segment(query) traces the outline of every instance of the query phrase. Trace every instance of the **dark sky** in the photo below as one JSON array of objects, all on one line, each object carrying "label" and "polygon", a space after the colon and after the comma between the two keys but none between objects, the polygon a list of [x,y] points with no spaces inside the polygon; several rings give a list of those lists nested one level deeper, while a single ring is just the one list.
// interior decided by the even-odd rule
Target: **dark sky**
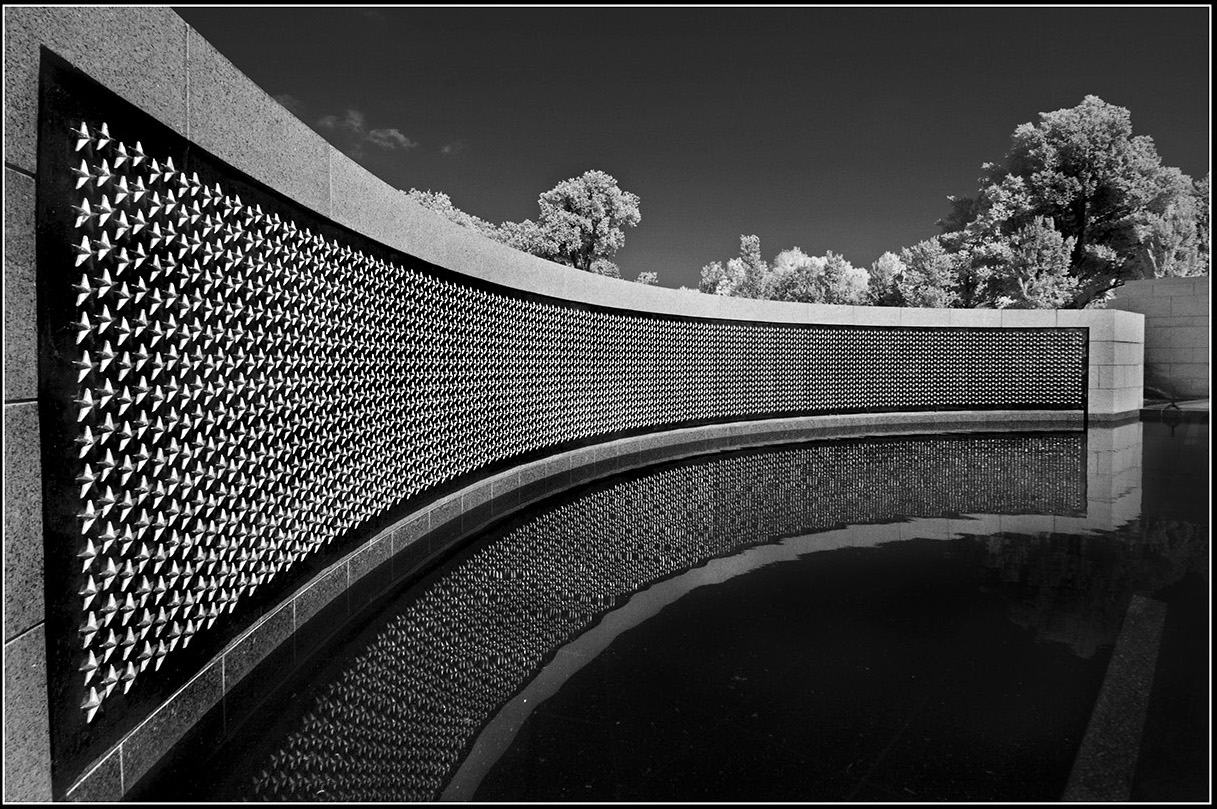
[{"label": "dark sky", "polygon": [[796,244],[809,254],[842,253],[857,266],[936,234],[935,220],[947,213],[946,195],[974,192],[982,162],[1002,160],[1014,128],[1044,112],[1075,106],[1089,93],[1130,110],[1135,133],[1153,136],[1164,162],[1197,177],[1209,172],[1209,8],[746,9],[240,8],[178,8],[183,17],[268,93],[285,100],[304,120],[393,186],[447,192],[459,208],[495,222],[536,218],[538,194],[589,169],[605,170],[641,199],[641,220],[615,258],[627,277],[653,269],[664,286],[696,285],[702,265],[737,255],[739,234],[758,234],[766,259]]}]

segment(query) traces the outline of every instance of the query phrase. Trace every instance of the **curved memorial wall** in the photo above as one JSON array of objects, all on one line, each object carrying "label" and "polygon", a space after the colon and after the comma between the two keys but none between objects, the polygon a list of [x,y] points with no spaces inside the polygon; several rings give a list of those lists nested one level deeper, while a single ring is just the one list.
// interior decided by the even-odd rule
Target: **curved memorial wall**
[{"label": "curved memorial wall", "polygon": [[[561,457],[567,484],[582,456],[603,471],[601,446],[715,426],[844,415],[921,413],[922,422],[992,413],[1084,417],[1131,411],[1140,340],[1138,315],[1096,312],[994,312],[874,309],[731,300],[604,279],[523,255],[438,219],[366,174],[276,105],[166,9],[7,9],[9,93],[6,177],[17,193],[5,250],[21,267],[20,223],[35,218],[27,188],[36,186],[36,243],[26,294],[32,314],[6,343],[6,389],[29,394],[6,401],[6,443],[25,449],[16,466],[34,477],[18,494],[14,539],[27,544],[6,559],[6,662],[42,652],[45,676],[20,669],[44,707],[15,717],[13,737],[34,740],[13,764],[22,797],[114,797],[124,795],[183,729],[202,718],[256,663],[306,625],[324,622],[361,574],[387,566],[399,577],[467,530],[483,502],[524,504],[525,471]],[[30,577],[40,603],[17,603]]]}]

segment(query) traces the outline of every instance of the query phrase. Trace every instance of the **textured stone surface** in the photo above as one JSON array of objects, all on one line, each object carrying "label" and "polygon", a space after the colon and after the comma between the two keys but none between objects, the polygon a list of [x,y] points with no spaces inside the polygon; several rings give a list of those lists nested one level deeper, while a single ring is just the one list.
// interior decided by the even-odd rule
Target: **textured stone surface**
[{"label": "textured stone surface", "polygon": [[900,325],[907,326],[940,326],[948,322],[950,318],[950,310],[907,308],[898,309],[900,313]]},{"label": "textured stone surface", "polygon": [[354,615],[388,586],[391,581],[391,565],[389,561],[392,548],[392,537],[390,533],[367,544],[351,558],[348,564],[349,570],[348,602],[350,611]]},{"label": "textured stone surface", "polygon": [[326,216],[330,213],[329,168],[329,144],[246,77],[212,46],[191,29],[189,40],[189,115],[190,137],[199,145],[308,208]]},{"label": "textured stone surface", "polygon": [[510,474],[498,476],[492,483],[493,508],[496,514],[503,514],[508,513],[516,509],[520,502],[519,487],[520,476],[514,469]]},{"label": "textured stone surface", "polygon": [[32,173],[36,171],[39,52],[40,44],[180,133],[186,134],[186,23],[168,7],[78,7],[33,7],[5,8],[5,161]]},{"label": "textured stone surface", "polygon": [[35,294],[35,195],[33,178],[5,167],[4,174],[4,333],[5,346],[4,361],[4,381],[6,401],[34,399],[37,394],[37,348]]},{"label": "textured stone surface", "polygon": [[394,189],[337,149],[329,147],[327,151],[330,175],[331,219],[393,248],[413,253],[416,247],[410,207],[419,207],[408,200],[402,191]]},{"label": "textured stone surface", "polygon": [[4,570],[4,617],[5,641],[44,620],[42,501],[38,416],[36,403],[5,404],[4,423],[4,501],[5,505],[3,554]]},{"label": "textured stone surface", "polygon": [[388,561],[392,548],[392,534],[387,534],[369,542],[352,556],[348,564],[349,568],[349,580],[352,585],[361,580],[370,573],[376,570]]},{"label": "textured stone surface", "polygon": [[[1129,283],[1119,289],[1109,309],[1144,314],[1144,370],[1146,383],[1161,394],[1181,398],[1202,398],[1208,396],[1210,387],[1207,347],[1210,331],[1208,313],[1210,303],[1208,278],[1161,278]],[[1116,345],[1136,346],[1135,341]]]},{"label": "textured stone surface", "polygon": [[295,607],[295,625],[298,632],[303,627],[321,610],[340,598],[345,602],[344,594],[347,588],[348,571],[345,564],[339,564],[314,581],[294,599]]},{"label": "textured stone surface", "polygon": [[40,625],[5,643],[4,650],[4,801],[46,801],[51,799],[50,755],[44,627]]},{"label": "textured stone surface", "polygon": [[1150,693],[1152,689],[1159,645],[1165,620],[1166,604],[1140,596],[1134,596],[1128,608],[1105,678],[1066,788],[1064,801],[1127,801],[1130,795]]},{"label": "textured stone surface", "polygon": [[408,551],[415,552],[421,547],[425,555],[427,548],[426,536],[429,530],[429,514],[425,512],[413,516],[401,522],[393,528],[391,553],[393,562],[392,575],[396,578],[409,570],[398,567],[398,556]]},{"label": "textured stone surface", "polygon": [[1021,310],[1007,309],[1000,311],[1001,318],[1000,325],[1007,327],[1019,327],[1023,328],[1032,327],[1054,327],[1058,324],[1056,310]]},{"label": "textured stone surface", "polygon": [[142,724],[128,736],[122,745],[122,769],[125,788],[130,788],[169,751],[174,744],[220,701],[223,691],[222,663],[216,660],[173,696]]},{"label": "textured stone surface", "polygon": [[289,640],[294,629],[293,609],[291,605],[284,605],[267,617],[225,653],[223,668],[223,690],[228,692],[240,683],[249,672],[274,650]]}]

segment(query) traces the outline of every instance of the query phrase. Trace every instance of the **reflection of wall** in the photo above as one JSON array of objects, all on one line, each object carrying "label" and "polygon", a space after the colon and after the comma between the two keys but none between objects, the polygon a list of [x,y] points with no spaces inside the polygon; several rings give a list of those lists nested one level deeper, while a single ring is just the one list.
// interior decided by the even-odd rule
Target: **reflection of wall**
[{"label": "reflection of wall", "polygon": [[[482,724],[533,674],[550,653],[649,584],[780,536],[823,530],[835,525],[981,511],[1077,514],[1083,504],[1083,441],[1080,433],[1002,437],[909,438],[833,442],[673,465],[601,487],[549,509],[471,554],[393,615],[366,649],[358,650],[282,746],[249,763],[248,782],[236,786],[231,798],[303,799],[323,792],[331,800],[417,800],[433,798]],[[348,778],[335,762],[343,749],[360,750],[359,778]]]},{"label": "reflection of wall", "polygon": [[1206,523],[1209,518],[1208,504],[1209,476],[1201,472],[1206,469],[1210,448],[1210,429],[1207,423],[1171,421],[1178,411],[1167,410],[1162,413],[1162,421],[1146,422],[1143,426],[1146,450],[1142,472],[1146,518],[1157,520],[1184,520],[1196,523]]},{"label": "reflection of wall", "polygon": [[1204,398],[1209,396],[1209,277],[1191,277],[1162,278],[1129,282],[1118,289],[1115,299],[1108,304],[1108,308],[1143,314],[1145,318],[1144,343],[1144,362],[1145,384],[1173,397],[1184,398]]},{"label": "reflection of wall", "polygon": [[[1001,312],[876,309],[733,300],[646,287],[578,272],[514,252],[420,209],[340,153],[275,103],[167,8],[6,8],[5,211],[5,657],[10,709],[6,713],[6,797],[51,797],[46,660],[48,614],[44,604],[44,548],[61,549],[52,525],[44,525],[43,483],[62,470],[43,467],[40,446],[63,437],[38,411],[38,398],[48,380],[39,373],[36,320],[35,199],[57,180],[39,167],[38,90],[43,49],[62,58],[189,142],[199,160],[208,152],[299,207],[305,217],[334,224],[477,284],[498,284],[524,294],[647,313],[671,322],[686,317],[720,319],[734,324],[816,324],[857,327],[1079,328],[1089,332],[1090,369],[1086,389],[1092,417],[1133,409],[1140,401],[1128,374],[1114,371],[1135,358],[1130,347],[1140,339],[1140,316],[1114,312]],[[108,630],[89,638],[114,650],[96,675],[111,707],[118,702],[132,658],[146,651],[117,633],[112,647]],[[229,682],[207,672],[223,670],[217,651],[201,674],[199,706],[214,704]],[[759,367],[779,368],[786,347],[779,339],[746,346]],[[900,399],[903,379],[931,376],[910,366],[891,378],[868,381],[869,389]],[[105,157],[86,183],[91,204],[118,200],[114,192],[97,196],[101,171],[133,167]],[[120,786],[132,772],[111,755],[99,769]],[[205,638],[197,624],[213,622],[213,602],[207,616],[191,615],[177,636]],[[57,793],[81,773],[58,756]],[[305,432],[317,423],[288,416],[284,429]],[[320,571],[309,586],[329,592],[331,571]],[[287,556],[300,555],[299,542],[279,536]],[[89,690],[71,708],[86,716]],[[84,250],[93,262],[102,249],[86,240]],[[662,358],[657,357],[648,378],[662,378]],[[83,646],[68,670],[89,662]],[[121,319],[95,335],[117,334]],[[58,598],[64,589],[58,578],[48,589]],[[923,352],[917,362],[934,362],[937,352]],[[136,558],[111,559],[120,571]],[[101,577],[113,583],[128,578],[139,588],[138,577]],[[347,446],[347,457],[359,457],[362,447]],[[290,506],[304,514],[317,503]],[[52,497],[47,513],[64,505]],[[106,225],[114,234],[117,211]],[[1037,353],[1022,358],[1034,368]],[[97,210],[85,223],[101,223]],[[106,607],[110,592],[95,600]],[[57,283],[68,279],[52,268]],[[110,671],[115,654],[123,663]],[[88,552],[87,545],[64,553]],[[75,273],[74,255],[66,264]]]}]

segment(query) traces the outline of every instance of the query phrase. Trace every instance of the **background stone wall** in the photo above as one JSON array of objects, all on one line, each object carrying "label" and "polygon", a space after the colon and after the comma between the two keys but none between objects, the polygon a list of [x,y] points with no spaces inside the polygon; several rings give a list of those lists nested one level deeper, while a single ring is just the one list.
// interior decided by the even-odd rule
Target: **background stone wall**
[{"label": "background stone wall", "polygon": [[1204,276],[1161,278],[1130,282],[1119,288],[1108,308],[1145,315],[1144,358],[1144,385],[1175,399],[1208,398],[1210,393],[1210,361],[1209,357],[1210,317],[1209,277]]}]

